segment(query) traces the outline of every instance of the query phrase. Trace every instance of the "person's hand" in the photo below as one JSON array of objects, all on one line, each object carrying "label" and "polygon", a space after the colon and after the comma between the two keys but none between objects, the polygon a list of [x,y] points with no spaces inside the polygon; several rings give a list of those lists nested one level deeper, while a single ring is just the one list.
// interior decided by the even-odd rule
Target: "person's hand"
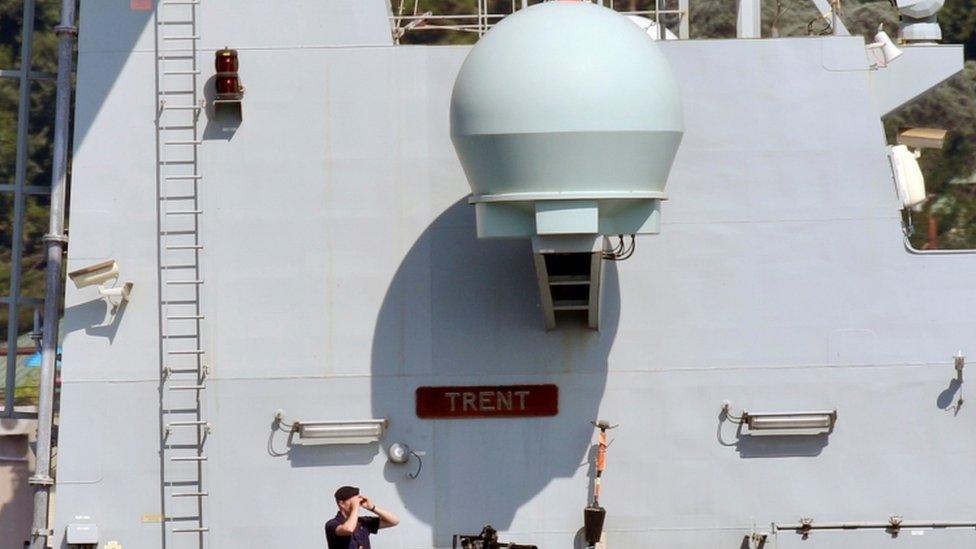
[{"label": "person's hand", "polygon": [[353,509],[360,507],[362,499],[361,497],[354,497],[353,499],[352,497],[351,505]]},{"label": "person's hand", "polygon": [[361,506],[368,510],[372,510],[376,507],[372,502],[368,496],[361,496],[359,500]]}]

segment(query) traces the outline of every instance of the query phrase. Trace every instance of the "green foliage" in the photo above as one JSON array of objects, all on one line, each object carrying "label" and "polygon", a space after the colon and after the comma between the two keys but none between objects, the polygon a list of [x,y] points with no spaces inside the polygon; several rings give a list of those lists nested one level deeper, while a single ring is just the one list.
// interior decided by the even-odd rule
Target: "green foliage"
[{"label": "green foliage", "polygon": [[[51,180],[51,142],[55,96],[55,87],[53,81],[36,81],[31,84],[28,111],[28,137],[25,168],[25,181],[27,185],[48,186]],[[45,261],[42,237],[48,225],[47,197],[31,195],[25,198],[23,234],[21,239],[22,247],[21,296],[43,298]],[[0,183],[14,183],[16,175],[18,109],[20,80],[12,78],[0,78]],[[32,52],[30,63],[32,70],[52,74],[57,70],[57,38],[52,31],[59,19],[60,1],[42,0],[35,3],[34,37],[30,44]],[[18,69],[21,65],[23,8],[21,0],[0,0],[0,69]],[[14,235],[14,197],[12,193],[2,192],[0,196],[0,295],[8,295],[10,291],[12,242]],[[32,328],[32,310],[22,306],[16,319],[19,334]],[[6,321],[0,327],[0,341],[6,340]]]}]

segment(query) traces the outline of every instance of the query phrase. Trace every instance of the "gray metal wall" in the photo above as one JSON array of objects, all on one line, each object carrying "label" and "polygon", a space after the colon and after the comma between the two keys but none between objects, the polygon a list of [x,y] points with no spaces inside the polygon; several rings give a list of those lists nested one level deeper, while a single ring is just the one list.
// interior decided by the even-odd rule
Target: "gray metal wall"
[{"label": "gray metal wall", "polygon": [[[239,128],[203,119],[207,142],[202,146],[205,337],[213,374],[206,397],[214,432],[208,444],[210,548],[322,546],[322,523],[335,512],[330,494],[338,484],[353,483],[402,516],[402,525],[379,536],[383,547],[444,547],[453,533],[475,531],[489,521],[511,538],[554,548],[573,544],[586,500],[594,417],[617,421],[604,490],[610,547],[738,547],[752,527],[809,516],[822,520],[883,520],[894,513],[917,519],[971,519],[976,513],[971,495],[974,415],[965,408],[952,414],[952,354],[973,347],[975,255],[921,256],[906,251],[861,38],[673,42],[662,45],[678,77],[684,99],[686,134],[672,174],[661,236],[640,239],[634,259],[606,269],[602,332],[573,328],[543,331],[528,242],[476,240],[468,188],[449,141],[447,111],[452,82],[468,49],[378,46],[389,42],[383,1],[263,3],[263,10],[215,0],[201,8],[203,44],[238,48],[246,94]],[[152,50],[142,15],[94,2],[83,6],[69,270],[112,256],[135,287],[131,303],[113,318],[92,289],[68,288],[58,475],[57,532],[76,515],[91,515],[106,539],[141,548],[159,546],[158,399]],[[560,414],[552,419],[425,421],[414,416],[413,392],[416,386],[553,382],[560,386]],[[780,440],[740,438],[718,418],[723,399],[753,410],[839,409],[838,428],[829,436]],[[390,431],[380,445],[341,448],[287,446],[284,434],[272,432],[273,412],[280,407],[291,420],[391,418]],[[384,459],[383,449],[396,440],[428,453],[417,481]],[[881,533],[846,533],[858,537],[858,548],[904,543]],[[964,539],[943,543],[974,543],[970,531],[930,533]],[[783,548],[798,542],[791,533],[779,535]]]}]

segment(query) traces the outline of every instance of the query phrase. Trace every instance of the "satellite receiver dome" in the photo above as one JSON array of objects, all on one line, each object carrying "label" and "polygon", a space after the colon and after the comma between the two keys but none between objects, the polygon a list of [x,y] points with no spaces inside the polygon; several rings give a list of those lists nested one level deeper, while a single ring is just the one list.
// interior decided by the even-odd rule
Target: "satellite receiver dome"
[{"label": "satellite receiver dome", "polygon": [[456,79],[450,104],[451,137],[472,190],[470,201],[476,207],[478,237],[532,237],[547,328],[554,328],[556,311],[587,311],[589,326],[599,327],[599,284],[605,236],[659,233],[661,200],[666,199],[665,184],[683,133],[682,110],[678,88],[669,65],[654,40],[630,20],[612,10],[587,2],[546,2],[515,12],[491,29],[469,53]]}]

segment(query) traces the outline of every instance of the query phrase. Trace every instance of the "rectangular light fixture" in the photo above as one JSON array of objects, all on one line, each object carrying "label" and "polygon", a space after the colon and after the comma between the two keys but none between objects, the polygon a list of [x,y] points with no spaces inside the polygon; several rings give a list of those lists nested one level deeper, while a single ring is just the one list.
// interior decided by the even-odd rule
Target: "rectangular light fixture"
[{"label": "rectangular light fixture", "polygon": [[908,128],[900,131],[897,135],[897,142],[914,149],[942,149],[948,134],[947,130],[939,128]]},{"label": "rectangular light fixture", "polygon": [[789,412],[761,413],[744,411],[741,416],[744,429],[743,434],[758,435],[811,435],[829,433],[833,429],[837,416],[836,410],[829,411]]},{"label": "rectangular light fixture", "polygon": [[300,444],[306,445],[369,444],[380,440],[388,423],[388,419],[372,419],[368,420],[332,421],[296,421],[292,430],[297,433]]}]

